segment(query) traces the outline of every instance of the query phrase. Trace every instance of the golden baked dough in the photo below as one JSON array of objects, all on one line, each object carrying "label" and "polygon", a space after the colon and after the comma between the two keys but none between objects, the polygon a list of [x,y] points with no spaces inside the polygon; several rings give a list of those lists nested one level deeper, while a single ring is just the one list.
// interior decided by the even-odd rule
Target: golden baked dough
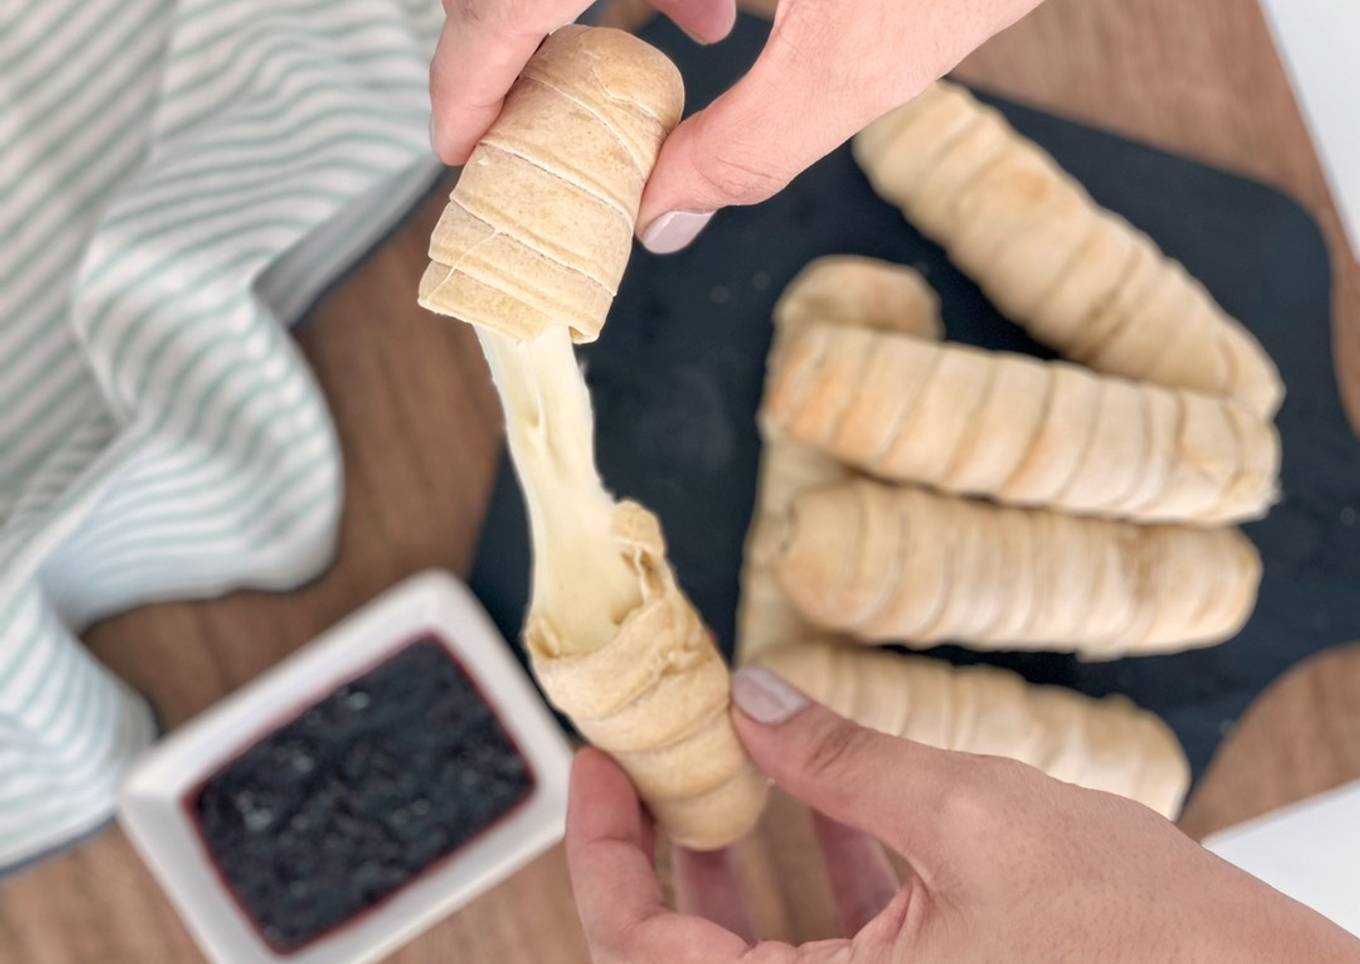
[{"label": "golden baked dough", "polygon": [[990,666],[956,667],[942,661],[820,642],[807,642],[766,651],[758,659],[814,698],[865,727],[946,749],[1009,758],[1028,763],[1056,778],[1133,799],[1170,818],[1176,818],[1189,784],[1189,767],[1176,737],[1160,719],[1119,696],[1094,699],[1059,687],[1032,685],[1016,674]]},{"label": "golden baked dough", "polygon": [[788,283],[774,307],[773,316],[777,336],[782,337],[807,324],[818,323],[898,332],[924,338],[939,338],[942,334],[938,297],[917,270],[907,266],[859,255],[825,255],[812,260]]},{"label": "golden baked dough", "polygon": [[974,278],[998,308],[1024,326],[1034,338],[1100,371],[1238,399],[1259,416],[1272,417],[1282,400],[1284,389],[1274,364],[1253,336],[1143,233],[1101,208],[1045,151],[1013,130],[995,109],[979,104],[964,88],[941,80],[913,101],[879,119],[854,139],[854,154],[876,191],[949,252],[956,264]]},{"label": "golden baked dough", "polygon": [[637,203],[663,137],[679,117],[681,92],[674,66],[647,44],[619,31],[567,27],[547,39],[508,96],[506,109],[472,155],[431,242],[431,265],[421,283],[421,304],[476,325],[504,408],[509,447],[526,501],[534,550],[533,586],[524,635],[535,673],[549,696],[592,742],[611,753],[628,772],[661,827],[678,843],[703,850],[725,846],[751,830],[762,808],[768,783],[748,760],[730,721],[728,672],[707,629],[674,580],[657,518],[635,502],[616,502],[604,489],[595,466],[591,404],[571,343],[596,337],[629,254]]},{"label": "golden baked dough", "polygon": [[630,254],[639,202],[662,140],[680,118],[684,89],[676,67],[660,52],[623,31],[567,25],[549,36],[509,92],[499,118],[470,155],[430,240],[430,264],[420,282],[419,302],[430,310],[515,337],[530,337],[554,325],[567,324],[576,342],[592,342],[600,332]]},{"label": "golden baked dough", "polygon": [[949,493],[983,495],[1011,504],[1049,506],[1076,513],[1139,520],[1211,525],[1262,517],[1276,498],[1281,446],[1274,426],[1231,399],[1097,375],[1069,364],[842,326],[809,324],[788,341],[768,376],[764,417],[771,431],[887,480],[922,483]]},{"label": "golden baked dough", "polygon": [[1253,609],[1262,567],[1254,547],[1238,530],[1133,524],[997,505],[860,480],[799,494],[777,538],[773,570],[780,589],[810,622],[869,642],[899,642],[923,648],[948,639],[976,649],[1071,650],[1091,659],[1174,651],[1219,643],[1237,632]]}]

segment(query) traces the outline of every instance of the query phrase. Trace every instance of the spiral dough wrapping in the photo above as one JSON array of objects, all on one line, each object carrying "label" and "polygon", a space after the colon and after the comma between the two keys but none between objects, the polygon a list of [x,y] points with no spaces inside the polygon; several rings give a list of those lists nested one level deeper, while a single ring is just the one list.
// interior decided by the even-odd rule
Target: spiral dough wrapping
[{"label": "spiral dough wrapping", "polygon": [[814,624],[871,642],[901,641],[924,647],[949,639],[976,649],[1071,650],[1093,659],[1173,651],[1220,642],[1236,633],[1252,611],[1261,574],[1261,561],[1253,545],[1237,530],[1138,525],[1037,510],[1015,509],[862,480],[801,493],[789,514],[774,567],[777,583],[791,602]]},{"label": "spiral dough wrapping", "polygon": [[1025,327],[1035,339],[1092,368],[1145,381],[1238,398],[1258,416],[1272,417],[1284,396],[1278,371],[1259,343],[1180,264],[1164,255],[1149,237],[1101,207],[1045,151],[1012,129],[997,110],[981,104],[961,87],[941,80],[913,101],[879,119],[855,138],[853,153],[876,191],[946,250],[957,265],[975,279],[997,307]]},{"label": "spiral dough wrapping", "polygon": [[1263,516],[1275,499],[1281,448],[1275,426],[1231,399],[1097,375],[1073,365],[841,326],[809,325],[788,344],[771,373],[765,409],[767,423],[793,441],[815,447],[883,479],[926,484],[946,492],[981,495],[1017,505],[1046,505],[1072,512],[1136,520],[1213,525]]}]

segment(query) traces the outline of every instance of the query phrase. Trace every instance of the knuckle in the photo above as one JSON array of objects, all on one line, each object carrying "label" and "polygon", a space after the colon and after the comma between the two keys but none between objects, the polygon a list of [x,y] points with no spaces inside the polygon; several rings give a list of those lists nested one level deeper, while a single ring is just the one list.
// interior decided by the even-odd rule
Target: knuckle
[{"label": "knuckle", "polygon": [[856,727],[839,722],[823,728],[809,740],[804,750],[803,769],[808,776],[820,782],[844,779],[847,774],[852,771],[865,743],[867,732]]},{"label": "knuckle", "polygon": [[816,52],[834,39],[837,33],[838,8],[843,5],[833,0],[793,0],[782,7],[770,33],[769,46],[780,55],[804,62],[817,59]]},{"label": "knuckle", "polygon": [[770,941],[762,941],[743,953],[739,960],[741,964],[794,964],[805,959],[800,949],[788,944]]},{"label": "knuckle", "polygon": [[[1011,758],[981,755],[963,757],[956,776],[942,793],[939,808],[939,820],[953,832],[983,836],[999,833],[1016,833],[1021,825],[1034,827],[1033,814],[1049,812],[1054,809],[1044,805],[1044,787],[1051,781],[1032,766]],[[1019,815],[1026,815],[1026,819],[1018,821]]]},{"label": "knuckle", "polygon": [[592,935],[591,944],[594,950],[594,957],[598,964],[632,964],[645,959],[643,946],[645,942],[641,930],[645,922],[634,921],[623,925],[609,933]]},{"label": "knuckle", "polygon": [[448,16],[463,24],[479,24],[485,22],[488,16],[493,15],[500,5],[497,0],[454,0],[446,5],[446,12]]},{"label": "knuckle", "polygon": [[1038,772],[1031,766],[1012,758],[996,756],[982,756],[977,761],[977,769],[982,778],[991,786],[1019,786],[1029,783]]},{"label": "knuckle", "polygon": [[937,816],[940,822],[950,833],[970,837],[985,836],[1000,828],[1002,821],[991,788],[990,778],[981,772],[962,777],[941,793]]},{"label": "knuckle", "polygon": [[816,78],[816,87],[826,93],[826,103],[837,105],[837,112],[856,115],[856,125],[848,134],[890,108],[904,102],[925,86],[918,69],[904,69],[901,53],[895,45],[885,45],[881,40],[895,25],[879,22],[872,16],[847,13],[853,7],[842,0],[789,0],[770,33],[769,50],[783,73],[796,72],[799,76]]},{"label": "knuckle", "polygon": [[512,21],[514,14],[510,8],[516,5],[516,0],[456,0],[448,14],[451,19],[455,19],[457,23],[465,27],[472,26],[496,31],[505,24]]},{"label": "knuckle", "polygon": [[453,0],[448,11],[449,17],[455,17],[462,23],[476,26],[492,35],[515,36],[527,33],[541,34],[546,33],[570,20],[559,11],[560,3],[544,3],[539,0]]},{"label": "knuckle", "polygon": [[427,82],[434,109],[437,115],[444,107],[447,99],[448,77],[448,65],[444,57],[436,56],[431,59],[427,72]]},{"label": "knuckle", "polygon": [[716,152],[709,152],[698,155],[695,160],[696,172],[706,186],[722,205],[758,203],[772,196],[783,187],[784,179],[772,169],[767,161],[754,152],[729,145]]}]

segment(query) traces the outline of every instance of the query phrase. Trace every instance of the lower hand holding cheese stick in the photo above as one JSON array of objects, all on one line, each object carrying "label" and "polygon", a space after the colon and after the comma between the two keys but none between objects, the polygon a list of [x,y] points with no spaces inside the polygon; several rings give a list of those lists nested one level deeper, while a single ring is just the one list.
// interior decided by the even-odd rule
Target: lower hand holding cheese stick
[{"label": "lower hand holding cheese stick", "polygon": [[[746,667],[733,682],[737,727],[752,756],[784,791],[813,810],[819,854],[802,866],[822,865],[840,917],[840,930],[818,928],[815,941],[800,945],[758,939],[738,876],[709,859],[696,874],[693,860],[676,860],[674,905],[667,902],[654,872],[652,845],[628,781],[608,759],[586,750],[575,761],[567,822],[566,856],[587,940],[598,961],[804,964],[987,961],[1045,964],[1055,961],[1180,961],[1261,964],[1298,960],[1354,963],[1360,945],[1341,928],[1207,852],[1151,808],[1172,809],[1184,785],[1184,763],[1161,724],[1119,701],[1090,700],[1041,687],[1027,689],[1008,672],[960,670],[950,681],[918,687],[907,671],[879,665],[888,655],[850,653],[870,657],[831,675],[875,686],[868,695],[840,689],[829,697],[878,722],[866,727],[815,701],[823,667],[813,665],[792,683],[766,666]],[[956,745],[1001,746],[1033,742],[1073,778],[1148,800],[1148,806],[1046,776],[1036,768],[986,754],[946,750],[895,734],[875,712],[893,692],[911,711],[903,727],[915,736],[914,714],[998,729],[975,740],[965,730],[953,733]],[[997,714],[982,706],[950,710],[941,705],[949,697],[994,700]],[[882,851],[899,856],[910,871],[902,882]],[[771,655],[793,676],[804,669],[782,663],[783,651]]]}]

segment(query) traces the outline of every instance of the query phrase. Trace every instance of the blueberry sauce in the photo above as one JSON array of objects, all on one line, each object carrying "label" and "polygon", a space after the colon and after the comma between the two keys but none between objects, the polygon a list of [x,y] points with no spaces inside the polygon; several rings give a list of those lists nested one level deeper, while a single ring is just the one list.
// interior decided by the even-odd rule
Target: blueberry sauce
[{"label": "blueberry sauce", "polygon": [[530,795],[535,777],[487,701],[444,644],[428,636],[415,641],[364,674],[345,683],[242,752],[188,795],[185,802],[226,886],[270,946],[279,953],[293,952],[392,896],[401,887],[502,818]]}]

